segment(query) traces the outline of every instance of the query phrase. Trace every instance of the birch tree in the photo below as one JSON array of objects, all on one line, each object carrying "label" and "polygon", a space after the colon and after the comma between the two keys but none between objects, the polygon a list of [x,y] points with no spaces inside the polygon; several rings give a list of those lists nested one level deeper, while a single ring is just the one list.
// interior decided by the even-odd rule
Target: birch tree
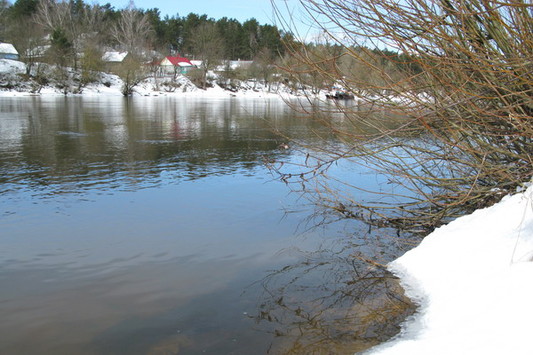
[{"label": "birch tree", "polygon": [[133,1],[130,2],[127,8],[121,11],[120,17],[117,23],[111,28],[112,35],[115,41],[120,45],[123,50],[127,51],[133,55],[140,57],[148,47],[153,31],[150,23],[149,16],[136,9]]}]

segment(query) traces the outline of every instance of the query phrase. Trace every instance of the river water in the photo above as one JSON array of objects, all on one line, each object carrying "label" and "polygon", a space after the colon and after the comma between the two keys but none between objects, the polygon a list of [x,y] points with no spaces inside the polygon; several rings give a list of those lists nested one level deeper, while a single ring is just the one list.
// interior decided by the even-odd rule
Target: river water
[{"label": "river water", "polygon": [[[377,343],[397,331],[398,318],[405,314],[395,308],[386,322],[370,319],[371,325],[357,329],[363,318],[372,318],[367,299],[382,299],[374,309],[387,307],[382,296],[397,287],[391,277],[376,283],[372,268],[354,263],[354,249],[366,246],[363,238],[346,238],[354,229],[354,225],[332,225],[320,228],[307,228],[308,206],[267,170],[263,160],[290,161],[300,159],[296,150],[279,146],[287,140],[273,132],[277,131],[303,141],[317,139],[318,124],[300,118],[280,99],[119,98],[24,97],[0,98],[0,354],[178,354],[351,353]],[[363,296],[352,287],[367,278],[378,292]]]}]

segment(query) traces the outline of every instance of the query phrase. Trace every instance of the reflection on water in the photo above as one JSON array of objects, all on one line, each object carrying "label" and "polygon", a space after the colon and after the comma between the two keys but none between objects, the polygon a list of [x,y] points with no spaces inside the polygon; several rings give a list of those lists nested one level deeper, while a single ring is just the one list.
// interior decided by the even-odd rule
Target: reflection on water
[{"label": "reflection on water", "polygon": [[[0,98],[0,287],[0,353],[101,354],[218,354],[293,353],[328,353],[327,346],[352,352],[394,333],[379,330],[379,324],[361,334],[356,328],[369,311],[362,290],[369,290],[382,309],[396,309],[397,304],[387,305],[396,283],[381,270],[353,258],[354,240],[368,248],[368,243],[356,234],[347,242],[335,242],[335,248],[323,248],[324,242],[340,231],[334,227],[301,233],[297,230],[305,213],[283,214],[282,206],[299,204],[282,183],[276,183],[262,163],[263,159],[290,160],[299,158],[291,149],[278,149],[284,140],[272,132],[276,131],[303,140],[316,139],[314,122],[297,119],[281,100],[205,100],[160,98]],[[376,248],[389,256],[398,252],[390,241]]]},{"label": "reflection on water", "polygon": [[36,98],[32,100],[25,98],[3,105],[3,115],[0,124],[1,169],[3,189],[16,189],[25,184],[33,189],[41,187],[50,193],[50,187],[72,192],[100,185],[99,188],[119,187],[135,189],[159,184],[163,180],[195,179],[211,175],[242,173],[254,169],[261,161],[260,157],[266,153],[276,153],[279,139],[267,128],[274,127],[284,130],[287,123],[294,129],[302,129],[280,118],[288,116],[288,108],[279,101],[261,101],[215,100],[204,102],[151,98],[130,100],[104,99],[93,100],[70,98],[60,98],[45,100]]},{"label": "reflection on water", "polygon": [[[379,246],[378,236],[358,233],[358,242],[366,240],[364,247],[353,243],[352,239],[331,240],[316,251],[305,253],[303,258],[280,269],[275,270],[260,281],[264,291],[263,301],[255,318],[257,323],[261,324],[273,334],[277,340],[270,348],[272,354],[351,354],[368,349],[389,339],[400,331],[399,323],[414,312],[414,306],[403,293],[397,278],[388,272],[383,264],[375,260],[388,261],[395,254],[382,252],[389,248],[383,245]],[[362,253],[360,249],[367,249],[367,253]],[[379,251],[380,256],[371,252]],[[385,234],[384,239],[390,238]]]}]

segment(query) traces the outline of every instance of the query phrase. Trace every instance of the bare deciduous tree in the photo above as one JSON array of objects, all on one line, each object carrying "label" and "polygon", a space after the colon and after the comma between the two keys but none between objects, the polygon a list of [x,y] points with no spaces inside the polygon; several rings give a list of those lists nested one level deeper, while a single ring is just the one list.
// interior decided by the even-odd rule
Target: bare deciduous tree
[{"label": "bare deciduous tree", "polygon": [[192,35],[192,41],[195,58],[201,61],[201,68],[200,66],[202,86],[205,89],[207,85],[207,73],[220,63],[224,52],[224,44],[216,26],[214,23],[206,23],[199,26]]},{"label": "bare deciduous tree", "polygon": [[250,69],[252,76],[257,79],[261,80],[270,92],[271,86],[271,81],[272,77],[275,72],[274,57],[272,53],[268,48],[264,47],[259,51],[255,57],[252,65]]},{"label": "bare deciduous tree", "polygon": [[6,0],[0,0],[0,39],[1,41],[5,37],[5,33],[7,29],[7,20],[6,16],[10,5],[8,1]]},{"label": "bare deciduous tree", "polygon": [[133,1],[130,1],[128,7],[122,11],[120,19],[112,29],[112,36],[122,48],[124,50],[136,56],[141,56],[148,46],[153,31],[149,21],[148,15],[143,13],[136,9]]},{"label": "bare deciduous tree", "polygon": [[[319,53],[311,46],[294,45],[287,49],[302,68],[311,68],[358,98],[358,105],[337,105],[336,109],[350,125],[340,125],[326,118],[325,106],[317,105],[309,112],[331,129],[344,144],[335,148],[320,146],[305,147],[319,156],[316,160],[308,159],[302,178],[306,192],[327,210],[337,215],[368,220],[383,216],[385,223],[416,231],[426,232],[450,218],[494,202],[533,177],[533,41],[533,5],[526,1],[467,0],[463,1],[393,0],[300,0],[309,15],[334,44],[342,48],[342,54]],[[397,195],[384,199],[384,192],[376,192],[375,204],[347,197],[347,190],[361,188],[353,185],[332,189],[325,180],[318,181],[310,188],[310,176],[320,176],[335,161],[352,158],[369,168],[387,175]],[[360,70],[346,70],[346,62],[356,66]],[[327,67],[322,65],[329,60],[333,64]]]},{"label": "bare deciduous tree", "polygon": [[[49,0],[41,0],[38,5],[34,20],[37,24],[50,34],[57,32],[61,32],[66,40],[70,42],[72,48],[72,52],[69,56],[74,67],[77,68],[81,56],[84,48],[96,35],[101,28],[102,20],[102,14],[97,5],[88,6],[81,2]],[[62,54],[56,57],[54,61],[65,61],[65,55]]]},{"label": "bare deciduous tree", "polygon": [[121,17],[112,29],[112,36],[128,54],[126,58],[116,71],[123,81],[122,93],[126,96],[131,95],[135,86],[146,77],[146,70],[142,63],[150,58],[148,51],[149,45],[153,31],[149,21],[148,15],[143,13],[135,8],[134,2],[130,1],[128,7],[121,12]]},{"label": "bare deciduous tree", "polygon": [[26,75],[30,76],[38,58],[42,57],[44,50],[43,44],[45,45],[43,29],[39,26],[30,26],[25,22],[20,20],[10,23],[7,30],[8,36],[19,52],[20,58],[26,65]]},{"label": "bare deciduous tree", "polygon": [[133,92],[134,87],[138,85],[142,80],[146,78],[146,71],[142,64],[137,57],[133,56],[127,56],[124,60],[116,70],[117,75],[121,78],[123,82],[122,87],[122,94],[125,96],[130,96]]}]

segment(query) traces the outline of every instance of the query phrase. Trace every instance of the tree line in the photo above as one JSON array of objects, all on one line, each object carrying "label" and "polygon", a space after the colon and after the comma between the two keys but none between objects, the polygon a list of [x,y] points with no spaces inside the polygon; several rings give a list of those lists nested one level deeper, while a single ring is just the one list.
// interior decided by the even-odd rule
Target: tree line
[{"label": "tree line", "polygon": [[[271,24],[261,24],[253,18],[243,22],[225,17],[216,20],[207,16],[191,13],[185,16],[162,16],[157,8],[145,10],[136,8],[132,0],[124,9],[116,9],[108,3],[103,5],[86,3],[82,0],[17,0],[12,4],[4,0],[0,0],[0,40],[14,44],[26,65],[27,75],[45,83],[51,76],[32,69],[38,63],[47,62],[65,69],[71,67],[82,72],[80,85],[95,80],[94,73],[106,70],[102,58],[104,51],[112,49],[130,53],[134,59],[113,70],[126,82],[125,93],[130,93],[133,86],[148,75],[144,63],[156,63],[163,56],[177,54],[202,61],[203,65],[189,76],[196,84],[205,88],[208,84],[207,74],[226,60],[254,60],[253,66],[243,73],[237,73],[227,70],[222,74],[222,80],[228,82],[254,78],[268,85],[274,80],[290,85],[296,90],[301,87],[315,94],[324,89],[331,88],[343,77],[357,78],[357,88],[367,91],[374,87],[381,87],[383,82],[382,70],[386,72],[388,77],[401,81],[403,68],[413,63],[406,54],[357,46],[347,47],[335,42],[328,43],[317,39],[305,42],[292,36],[291,31],[284,31]],[[67,81],[67,75],[63,69],[58,75]],[[305,57],[313,63],[307,63],[300,56]],[[367,63],[372,63],[370,70]]]},{"label": "tree line", "polygon": [[[195,35],[198,30],[207,26],[214,28],[221,47],[220,53],[223,58],[229,60],[251,60],[261,51],[266,49],[274,55],[282,55],[284,50],[283,42],[288,36],[273,25],[261,24],[253,18],[243,22],[226,17],[216,20],[207,16],[191,13],[185,16],[162,16],[158,8],[145,10],[136,8],[132,1],[125,9],[116,9],[108,3],[104,5],[86,3],[82,0],[59,1],[55,0],[18,0],[11,4],[6,0],[0,0],[0,41],[14,43],[22,57],[31,54],[32,49],[48,43],[61,52],[58,58],[67,59],[89,47],[110,48],[125,50],[153,50],[165,55],[178,54],[192,56],[197,55]],[[69,49],[73,53],[66,53],[65,49]]]}]

